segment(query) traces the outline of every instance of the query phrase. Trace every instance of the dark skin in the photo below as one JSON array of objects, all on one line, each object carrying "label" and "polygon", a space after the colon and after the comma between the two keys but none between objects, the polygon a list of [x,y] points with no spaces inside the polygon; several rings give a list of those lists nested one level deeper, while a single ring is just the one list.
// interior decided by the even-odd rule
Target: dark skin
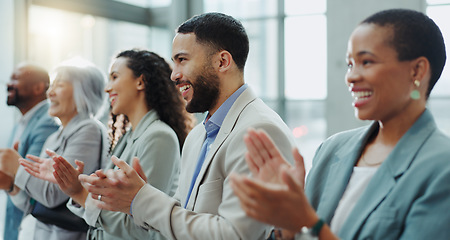
[{"label": "dark skin", "polygon": [[[10,81],[7,85],[8,89],[8,96],[7,101],[8,105],[16,106],[23,115],[39,103],[46,99],[46,93],[49,83],[49,77],[47,72],[43,69],[35,65],[27,63],[23,63],[18,65],[11,75]],[[18,152],[18,142],[16,142],[14,148],[8,149],[0,149],[0,160],[2,164],[0,166],[0,175],[1,189],[8,190],[13,186],[15,175],[19,166],[17,161],[22,157]]]},{"label": "dark skin", "polygon": [[8,89],[11,89],[8,92],[8,98],[7,100],[9,105],[16,106],[22,114],[26,113],[37,104],[42,101],[46,99],[46,91],[48,87],[49,83],[49,79],[48,74],[45,70],[37,66],[30,64],[20,64],[14,71],[11,76],[10,82],[7,85]]},{"label": "dark skin", "polygon": [[0,172],[0,189],[7,190],[9,190],[14,183],[14,182],[13,178],[2,172]]},{"label": "dark skin", "polygon": [[[379,122],[379,129],[366,145],[356,166],[372,167],[381,165],[401,138],[425,110],[426,100],[426,92],[430,78],[430,66],[428,60],[424,57],[406,61],[399,61],[396,50],[386,42],[392,35],[392,29],[388,27],[382,27],[372,24],[362,24],[355,29],[349,41],[347,59],[349,68],[346,77],[346,82],[354,98],[355,115],[361,120],[373,120]],[[231,179],[232,188],[240,200],[241,206],[247,215],[260,221],[283,229],[283,238],[292,239],[295,232],[299,232],[303,226],[311,227],[317,222],[318,217],[314,209],[310,205],[304,192],[304,172],[303,159],[298,152],[294,151],[295,166],[291,166],[280,153],[272,139],[264,131],[250,130],[245,140],[248,149],[247,162],[252,172],[253,177],[233,175]],[[320,231],[319,239],[338,239],[326,224]],[[416,89],[420,92],[421,99],[412,99],[409,94]],[[419,86],[413,82],[419,81]]]},{"label": "dark skin", "polygon": [[15,175],[19,166],[18,164],[19,164],[18,160],[21,156],[20,155],[17,151],[18,147],[18,142],[16,142],[16,143],[12,149],[0,149],[0,189],[8,191],[14,188],[14,181]]}]

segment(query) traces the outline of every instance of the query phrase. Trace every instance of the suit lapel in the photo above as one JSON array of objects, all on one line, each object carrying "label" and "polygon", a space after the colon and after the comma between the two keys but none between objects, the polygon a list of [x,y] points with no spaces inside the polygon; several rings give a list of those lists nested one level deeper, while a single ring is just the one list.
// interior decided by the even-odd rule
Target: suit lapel
[{"label": "suit lapel", "polygon": [[[131,165],[133,156],[132,153],[134,150],[133,146],[136,141],[142,136],[148,127],[154,122],[159,119],[158,115],[155,110],[149,110],[139,122],[136,126],[132,128],[132,130],[127,131],[120,139],[113,151],[113,154],[119,158],[125,161]],[[118,169],[111,160],[107,165],[107,169],[114,169],[112,168]]]},{"label": "suit lapel", "polygon": [[[211,146],[209,151],[206,156],[192,191],[192,193],[187,206],[187,209],[193,209],[195,202],[193,199],[196,199],[200,183],[202,183],[206,173],[214,157],[219,149],[228,137],[231,132],[236,124],[238,118],[241,113],[250,102],[256,99],[256,95],[248,88],[238,97],[233,105],[230,109],[225,118],[213,144]],[[203,127],[204,134],[202,139],[206,138],[206,133]],[[201,147],[201,143],[199,149],[197,152],[199,152]]]},{"label": "suit lapel", "polygon": [[322,217],[326,222],[330,223],[335,211],[348,183],[353,171],[353,168],[361,153],[363,147],[372,133],[377,129],[377,125],[373,124],[364,134],[355,137],[347,142],[354,143],[347,147],[339,149],[334,156],[333,162],[331,165],[324,189],[317,210],[318,215]]},{"label": "suit lapel", "polygon": [[330,168],[330,172],[327,179],[326,184],[321,197],[320,204],[317,210],[317,214],[323,218],[327,222],[331,222],[335,210],[348,182],[352,172],[352,168],[354,164],[354,160],[349,160],[355,158],[351,152],[347,154],[343,154],[340,156],[336,156],[337,162],[333,163]]},{"label": "suit lapel", "polygon": [[385,198],[394,186],[395,184],[395,180],[391,173],[387,171],[385,166],[380,166],[359,200],[357,202],[354,208],[350,214],[342,227],[340,231],[340,236],[344,239],[353,239],[355,235],[359,232],[360,228],[368,217]]},{"label": "suit lapel", "polygon": [[[8,147],[13,147],[14,143],[14,139],[17,129],[18,125],[17,122],[14,126],[8,141]],[[19,149],[20,151],[20,148]]]},{"label": "suit lapel", "polygon": [[46,103],[43,105],[34,113],[29,122],[25,128],[20,138],[18,151],[20,155],[24,157],[28,150],[28,143],[27,139],[36,126],[41,117],[47,114],[48,107],[48,103]]},{"label": "suit lapel", "polygon": [[[130,131],[127,131],[118,141],[112,152],[112,155],[110,156],[115,156],[122,160],[124,160],[122,156],[125,148],[126,148],[128,141],[130,133]],[[113,162],[112,161],[108,161],[106,165],[105,169],[113,169],[115,166]]]},{"label": "suit lapel", "polygon": [[363,226],[367,219],[388,196],[389,192],[394,188],[397,180],[410,166],[420,148],[436,127],[430,113],[426,110],[422,115],[399,141],[393,150],[377,171],[366,188],[342,227],[340,237],[344,239],[356,239]]}]

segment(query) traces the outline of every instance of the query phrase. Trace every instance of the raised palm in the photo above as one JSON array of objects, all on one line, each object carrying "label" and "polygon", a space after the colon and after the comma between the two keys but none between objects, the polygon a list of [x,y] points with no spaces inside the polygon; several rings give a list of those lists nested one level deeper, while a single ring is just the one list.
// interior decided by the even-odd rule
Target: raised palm
[{"label": "raised palm", "polygon": [[244,139],[246,145],[248,150],[246,154],[246,160],[254,178],[255,178],[266,183],[275,184],[284,184],[282,173],[284,170],[289,174],[302,186],[304,186],[305,169],[303,163],[303,158],[299,153],[297,149],[292,150],[295,161],[295,166],[292,166],[283,156],[270,137],[262,130],[258,130],[250,129]]},{"label": "raised palm", "polygon": [[23,158],[19,160],[20,164],[24,167],[27,172],[33,176],[43,180],[51,182],[57,184],[57,182],[53,174],[54,170],[53,166],[54,162],[55,161],[51,158],[57,155],[56,154],[52,152],[47,152],[47,154],[49,153],[50,158],[43,158],[32,155],[25,156],[33,161],[30,161]]}]

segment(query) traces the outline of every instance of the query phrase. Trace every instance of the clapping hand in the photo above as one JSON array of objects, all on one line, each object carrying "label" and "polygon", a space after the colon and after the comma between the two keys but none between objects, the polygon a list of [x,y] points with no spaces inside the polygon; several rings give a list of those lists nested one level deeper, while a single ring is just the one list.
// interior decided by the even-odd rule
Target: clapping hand
[{"label": "clapping hand", "polygon": [[247,163],[252,173],[253,178],[236,174],[232,174],[231,179],[231,185],[234,192],[240,200],[241,206],[247,215],[260,221],[269,224],[288,230],[292,232],[296,232],[303,226],[308,226],[313,224],[318,218],[308,202],[303,190],[304,186],[305,170],[303,162],[303,158],[299,153],[297,149],[292,150],[295,161],[295,166],[291,166],[282,155],[270,137],[262,130],[258,130],[250,129],[244,139],[248,150],[246,157]]},{"label": "clapping hand", "polygon": [[53,158],[59,157],[56,153],[52,151],[47,149],[46,152],[50,157],[51,158],[43,158],[28,154],[26,157],[33,161],[29,161],[23,158],[20,158],[19,161],[20,163],[29,174],[40,179],[51,182],[57,184],[57,182],[53,175],[54,168],[53,167],[54,162]]},{"label": "clapping hand", "polygon": [[18,148],[18,142],[16,142],[13,149],[11,148],[0,149],[0,171],[7,175],[13,179],[14,179],[17,171],[19,167],[20,166],[18,160],[23,157],[17,152]]},{"label": "clapping hand", "polygon": [[112,211],[118,211],[130,214],[131,210],[130,208],[131,203],[138,192],[146,183],[146,178],[139,163],[138,157],[133,159],[133,167],[129,166],[125,161],[121,160],[114,156],[111,159],[119,169],[115,170],[111,169],[105,171],[101,170],[97,170],[94,174],[89,175],[81,174],[78,179],[84,184],[90,193],[96,205],[100,208]]}]

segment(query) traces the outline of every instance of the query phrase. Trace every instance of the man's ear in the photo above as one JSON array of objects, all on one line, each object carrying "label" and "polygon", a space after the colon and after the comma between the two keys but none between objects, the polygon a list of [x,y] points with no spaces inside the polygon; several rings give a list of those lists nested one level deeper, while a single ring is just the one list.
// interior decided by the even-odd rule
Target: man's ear
[{"label": "man's ear", "polygon": [[43,82],[37,82],[33,84],[32,89],[33,95],[37,96],[38,95],[46,94],[46,84]]},{"label": "man's ear", "polygon": [[232,55],[227,51],[225,50],[221,50],[223,51],[219,52],[219,66],[218,70],[219,72],[223,72],[228,70],[231,68],[233,60]]}]

